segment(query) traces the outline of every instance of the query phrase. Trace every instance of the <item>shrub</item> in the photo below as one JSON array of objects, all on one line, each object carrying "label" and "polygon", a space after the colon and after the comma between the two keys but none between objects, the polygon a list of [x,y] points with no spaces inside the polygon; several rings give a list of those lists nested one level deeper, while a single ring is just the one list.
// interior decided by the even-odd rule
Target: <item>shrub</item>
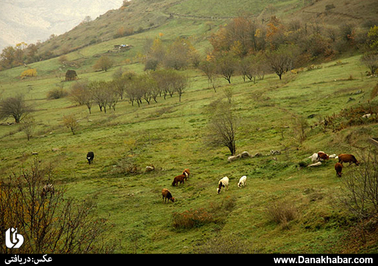
[{"label": "shrub", "polygon": [[67,71],[65,75],[65,80],[68,81],[76,80],[77,78],[77,74],[75,70],[67,70]]},{"label": "shrub", "polygon": [[288,222],[295,219],[297,215],[297,210],[293,203],[286,202],[282,202],[278,201],[267,207],[267,213],[269,220],[278,224],[281,224],[286,227]]},{"label": "shrub", "polygon": [[227,196],[220,202],[211,202],[208,209],[201,208],[194,210],[193,209],[187,210],[181,213],[175,212],[173,214],[173,227],[180,229],[188,229],[200,227],[204,225],[209,223],[224,224],[225,220],[228,215],[234,208],[236,204],[236,198],[234,197]]},{"label": "shrub", "polygon": [[157,68],[159,63],[159,61],[153,58],[149,58],[151,59],[147,59],[147,62],[146,60],[144,71],[149,70],[153,70],[154,72]]},{"label": "shrub", "polygon": [[[324,120],[324,128],[331,128],[335,131],[339,131],[348,127],[359,125],[369,124],[378,122],[378,104],[374,102],[368,102],[370,103],[361,104],[348,108],[341,110],[339,114],[335,114],[331,116],[326,117]],[[363,116],[370,113],[370,116],[365,117]]]},{"label": "shrub", "polygon": [[189,229],[195,227],[200,227],[205,224],[210,223],[214,221],[214,218],[212,214],[207,211],[203,208],[200,208],[196,210],[191,209],[185,211],[181,213],[175,212],[173,214],[173,226],[176,228]]},{"label": "shrub", "polygon": [[21,78],[32,77],[36,77],[37,75],[37,70],[35,69],[28,69],[24,71],[23,71],[20,76]]},{"label": "shrub", "polygon": [[75,115],[71,114],[72,115],[67,115],[63,116],[63,125],[71,130],[72,134],[75,135],[75,131],[76,131],[79,125],[77,118],[76,119]]},{"label": "shrub", "polygon": [[[135,157],[126,157],[122,159],[117,163],[117,166],[115,170],[116,173],[126,175],[134,174],[138,174],[140,169],[140,168],[136,163]],[[130,150],[131,152],[131,149]]]},{"label": "shrub", "polygon": [[67,91],[62,88],[58,87],[59,88],[55,88],[49,91],[48,90],[47,97],[49,99],[58,99],[66,97],[68,95]]},{"label": "shrub", "polygon": [[352,169],[344,176],[343,180],[345,193],[344,196],[345,197],[344,202],[350,211],[361,219],[371,217],[378,215],[378,195],[377,191],[378,185],[378,156],[370,150],[368,155],[360,154],[361,161],[364,161],[360,166]]}]

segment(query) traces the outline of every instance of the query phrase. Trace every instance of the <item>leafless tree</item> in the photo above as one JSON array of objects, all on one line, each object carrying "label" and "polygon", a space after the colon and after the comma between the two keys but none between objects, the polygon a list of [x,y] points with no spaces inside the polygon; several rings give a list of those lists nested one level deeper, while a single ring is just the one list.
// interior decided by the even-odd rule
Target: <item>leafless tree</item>
[{"label": "leafless tree", "polygon": [[302,116],[298,115],[292,115],[291,124],[292,129],[293,137],[299,144],[302,144],[303,142],[307,137],[307,130],[309,126],[306,118]]},{"label": "leafless tree", "polygon": [[32,136],[35,126],[35,120],[33,116],[29,115],[24,118],[22,123],[21,124],[21,128],[20,128],[26,135],[28,142]]},{"label": "leafless tree", "polygon": [[[24,237],[24,244],[18,249],[9,249],[4,245],[0,245],[0,253],[35,253],[39,254],[48,253],[106,253],[114,251],[114,246],[110,243],[105,243],[104,239],[107,235],[107,220],[100,218],[94,218],[95,203],[89,200],[79,202],[67,197],[65,194],[66,190],[55,184],[53,178],[51,165],[43,167],[37,158],[35,159],[29,170],[24,169],[20,174],[14,173],[0,182],[0,229],[0,235],[1,239],[5,239],[5,232],[9,227],[17,228],[18,232]],[[51,184],[55,189],[43,192],[44,188],[46,184]]]},{"label": "leafless tree", "polygon": [[231,83],[231,78],[235,73],[237,69],[237,62],[235,58],[230,54],[226,54],[228,55],[219,55],[217,59],[216,60],[216,69],[217,73],[221,75],[224,78],[230,83]]},{"label": "leafless tree", "polygon": [[347,208],[360,220],[360,223],[363,241],[365,241],[365,229],[363,220],[378,215],[378,156],[375,149],[375,151],[373,151],[372,147],[368,147],[367,152],[361,152],[358,154],[360,165],[349,170],[343,175],[343,181],[344,187],[342,199]]},{"label": "leafless tree", "polygon": [[106,72],[107,70],[113,66],[113,61],[107,56],[101,56],[96,62],[94,66],[92,67],[95,69],[100,69]]},{"label": "leafless tree", "polygon": [[63,125],[71,130],[72,134],[75,135],[75,131],[76,131],[79,125],[79,124],[75,115],[71,114],[72,115],[67,115],[63,116]]},{"label": "leafless tree", "polygon": [[361,58],[361,61],[364,65],[368,67],[371,73],[371,75],[375,75],[375,74],[378,69],[378,53],[371,52],[367,52],[369,53],[365,53]]},{"label": "leafless tree", "polygon": [[212,108],[211,106],[209,111],[214,115],[212,115],[208,124],[208,133],[206,139],[207,144],[210,144],[216,146],[225,146],[230,150],[231,155],[235,155],[236,151],[235,137],[237,129],[238,120],[232,109],[230,104],[226,104],[219,101],[214,102]]},{"label": "leafless tree", "polygon": [[101,112],[104,110],[105,114],[107,111],[107,106],[109,98],[108,95],[107,90],[108,86],[107,82],[103,81],[95,81],[93,82],[92,82],[88,85],[90,89],[94,102],[98,105]]},{"label": "leafless tree", "polygon": [[69,94],[69,98],[74,102],[80,105],[81,105],[85,104],[87,107],[90,114],[91,114],[91,108],[93,104],[93,97],[92,92],[88,86],[88,82],[84,81],[80,81],[72,85],[72,88]]},{"label": "leafless tree", "polygon": [[274,51],[271,52],[267,54],[267,59],[268,63],[273,71],[277,74],[280,80],[282,79],[282,75],[287,71],[291,69],[293,65],[293,55],[291,51],[287,48],[279,48],[278,50]]},{"label": "leafless tree", "polygon": [[14,118],[16,123],[19,123],[26,114],[32,111],[31,107],[27,105],[22,95],[18,94],[17,96],[11,97],[5,99],[0,102],[0,119],[4,119],[10,116]]},{"label": "leafless tree", "polygon": [[203,71],[207,77],[208,79],[208,86],[209,88],[211,83],[214,90],[215,93],[216,91],[215,83],[216,77],[216,69],[215,64],[209,61],[204,61],[199,64],[199,69]]}]

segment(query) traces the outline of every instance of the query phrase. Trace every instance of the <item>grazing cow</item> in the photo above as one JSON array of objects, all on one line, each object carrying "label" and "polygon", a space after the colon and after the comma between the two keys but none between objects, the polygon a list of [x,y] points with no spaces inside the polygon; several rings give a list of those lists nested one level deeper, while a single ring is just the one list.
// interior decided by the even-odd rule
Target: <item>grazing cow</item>
[{"label": "grazing cow", "polygon": [[168,203],[170,199],[173,203],[175,199],[174,198],[168,189],[164,188],[162,191],[162,197],[165,203],[168,198]]},{"label": "grazing cow", "polygon": [[49,184],[44,185],[43,189],[42,187],[41,197],[44,198],[47,194],[49,192],[52,194],[54,194],[54,187],[51,183]]},{"label": "grazing cow", "polygon": [[328,160],[329,158],[329,156],[325,153],[321,151],[319,151],[318,154],[318,160],[322,161],[323,160]]},{"label": "grazing cow", "polygon": [[342,164],[344,162],[349,162],[349,166],[352,163],[356,163],[354,164],[359,165],[359,163],[356,159],[354,155],[350,154],[340,154],[339,156],[338,154],[339,162],[340,163]]},{"label": "grazing cow", "polygon": [[319,153],[314,153],[309,157],[307,158],[311,159],[312,163],[318,162],[321,161],[328,160],[330,158],[327,154],[322,151],[317,152]]},{"label": "grazing cow", "polygon": [[91,162],[93,162],[94,157],[94,153],[92,152],[88,152],[87,155],[87,159],[89,164],[91,164]]},{"label": "grazing cow", "polygon": [[312,163],[314,163],[318,161],[318,153],[312,153],[314,154],[307,158],[311,159]]},{"label": "grazing cow", "polygon": [[317,167],[322,165],[322,163],[321,162],[318,162],[311,164],[306,167]]},{"label": "grazing cow", "polygon": [[179,182],[181,183],[179,184],[184,183],[184,178],[187,176],[183,174],[180,175],[175,177],[172,183],[172,186],[175,186],[177,183],[177,187]]},{"label": "grazing cow", "polygon": [[342,171],[343,165],[341,163],[337,162],[335,165],[335,168],[337,176],[340,177],[342,176]]},{"label": "grazing cow", "polygon": [[227,191],[229,183],[229,178],[226,176],[219,180],[217,191],[219,195],[221,191],[222,186],[223,188],[224,186]]},{"label": "grazing cow", "polygon": [[246,185],[246,183],[247,177],[245,176],[243,176],[239,179],[238,186],[240,189],[241,187]]},{"label": "grazing cow", "polygon": [[189,178],[190,174],[190,173],[189,169],[184,169],[183,174],[184,176],[185,174],[185,180],[187,180]]}]

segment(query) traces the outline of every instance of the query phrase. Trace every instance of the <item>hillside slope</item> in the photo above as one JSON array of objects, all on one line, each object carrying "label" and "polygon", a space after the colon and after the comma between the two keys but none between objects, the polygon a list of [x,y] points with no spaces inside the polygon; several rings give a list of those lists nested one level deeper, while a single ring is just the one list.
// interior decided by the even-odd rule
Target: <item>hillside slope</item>
[{"label": "hillside slope", "polygon": [[[205,25],[211,29],[226,23],[230,18],[247,15],[254,17],[260,21],[268,21],[271,16],[275,15],[284,20],[299,20],[311,24],[315,23],[332,27],[351,23],[356,26],[369,25],[375,21],[378,13],[378,8],[374,0],[365,1],[351,0],[343,0],[333,1],[329,0],[311,1],[289,0],[285,1],[271,0],[267,1],[253,0],[247,0],[229,1],[225,0],[217,1],[181,0],[182,1],[172,0],[157,1],[147,0],[136,0],[128,2],[119,9],[109,11],[88,23],[82,23],[67,33],[47,41],[40,47],[41,53],[49,51],[56,55],[81,47],[117,38],[121,34],[127,35],[167,26],[168,24],[184,22],[189,24]],[[333,5],[331,9],[325,9],[329,5]]]},{"label": "hillside slope", "polygon": [[[304,167],[310,163],[309,156],[321,150],[329,154],[352,153],[362,162],[369,146],[368,138],[378,136],[378,98],[371,99],[371,93],[377,83],[377,77],[365,75],[367,68],[361,63],[359,54],[345,54],[343,58],[313,65],[285,73],[280,81],[276,74],[266,74],[264,78],[249,82],[236,75],[230,84],[219,75],[216,80],[216,92],[209,86],[207,77],[199,69],[191,68],[178,72],[188,76],[190,86],[186,88],[180,103],[176,92],[172,97],[157,96],[157,102],[130,105],[129,99],[120,99],[115,108],[104,113],[93,103],[91,115],[84,105],[79,106],[67,97],[48,99],[47,93],[57,87],[69,92],[76,81],[63,82],[66,69],[58,58],[32,63],[28,67],[38,70],[38,76],[20,79],[20,75],[26,68],[22,66],[0,71],[0,91],[3,98],[21,94],[34,109],[29,118],[33,123],[32,137],[28,140],[21,124],[17,125],[10,117],[0,122],[1,153],[0,158],[0,179],[19,174],[25,169],[29,169],[35,160],[46,168],[53,169],[52,178],[56,190],[65,189],[67,197],[95,202],[97,206],[95,216],[108,220],[109,225],[106,240],[116,244],[116,253],[377,253],[377,224],[373,217],[369,222],[369,230],[363,238],[357,218],[344,205],[346,192],[345,181],[359,166],[345,164],[342,178],[337,177],[334,168],[335,160],[330,160],[317,167]],[[110,81],[119,71],[130,72],[145,77],[144,64],[137,59],[147,38],[153,39],[160,35],[163,43],[169,43],[179,36],[189,36],[195,48],[201,51],[211,48],[207,38],[216,27],[225,21],[221,18],[209,21],[184,12],[188,1],[141,1],[123,9],[109,12],[92,22],[78,27],[64,35],[54,38],[45,44],[74,50],[65,55],[78,73],[79,81]],[[253,156],[228,163],[229,150],[225,147],[209,147],[206,137],[213,106],[220,102],[227,103],[226,94],[231,92],[232,112],[238,117],[236,140],[237,154],[247,150]],[[128,36],[85,44],[84,40],[90,41],[96,34],[111,34],[119,26],[126,25],[114,20],[118,14],[130,14],[130,25],[138,26],[138,20],[128,11],[129,7],[140,8],[145,19],[154,18],[141,26],[151,28]],[[112,58],[116,64],[106,72],[94,71],[92,65],[104,53]],[[191,176],[184,184],[173,187],[172,180],[186,168],[190,168]],[[64,116],[72,115],[79,125],[75,135],[63,124]],[[231,181],[228,190],[217,194],[218,180],[227,175]],[[162,188],[168,188],[176,199],[174,203],[163,203],[161,194]],[[132,49],[121,53],[108,51],[121,42],[133,45]],[[241,189],[236,186],[242,175],[247,175],[247,185]],[[86,159],[87,151],[95,152],[94,164],[89,165]],[[146,165],[155,165],[155,171],[145,172]],[[350,118],[349,113],[356,113],[357,123]],[[305,136],[300,140],[297,135],[302,128]],[[286,214],[280,219],[280,210],[285,210]],[[369,119],[361,117],[371,112]],[[325,125],[326,119],[335,123]],[[292,4],[298,1],[283,1]]]},{"label": "hillside slope", "polygon": [[[197,70],[188,70],[192,86],[183,94],[183,102],[179,103],[177,95],[165,99],[158,97],[158,103],[142,104],[139,108],[124,100],[118,103],[116,110],[105,114],[94,107],[90,116],[84,106],[75,106],[66,98],[55,100],[46,100],[46,92],[62,80],[58,77],[43,74],[38,78],[15,81],[11,76],[21,68],[3,71],[0,76],[3,90],[9,93],[23,92],[28,102],[37,108],[33,114],[36,124],[33,136],[29,142],[17,125],[0,124],[0,134],[2,138],[1,171],[2,178],[29,167],[33,160],[32,152],[38,152],[38,159],[46,166],[52,163],[55,188],[66,187],[68,195],[79,200],[92,198],[97,204],[97,216],[107,218],[110,224],[108,240],[118,243],[116,253],[183,253],[204,252],[291,253],[376,252],[375,242],[364,246],[355,237],[349,239],[349,230],[354,231],[355,220],[346,210],[341,200],[344,190],[343,179],[336,177],[332,160],[317,168],[301,168],[299,162],[311,163],[307,157],[321,149],[330,154],[346,152],[361,155],[360,147],[366,147],[368,137],[378,135],[378,124],[371,123],[350,127],[334,132],[317,124],[322,118],[368,101],[371,90],[378,81],[360,75],[366,68],[359,63],[359,55],[337,62],[330,62],[297,74],[288,73],[281,82],[274,74],[256,82],[244,82],[238,76],[230,86],[225,80],[219,80],[218,92],[208,88],[207,78]],[[240,118],[237,136],[237,152],[248,151],[252,154],[261,153],[260,157],[243,159],[231,163],[227,162],[227,148],[210,148],[204,141],[209,115],[206,110],[217,99],[224,99],[224,88],[233,88],[233,109]],[[292,117],[301,115],[312,127],[307,129],[307,137],[300,145],[296,139]],[[269,214],[275,207],[293,209],[294,220],[276,224]],[[62,125],[62,115],[76,114],[80,127],[75,135]],[[180,227],[180,219],[202,212],[201,222],[192,228]],[[171,187],[172,179],[185,168],[190,168],[191,176],[182,186]],[[102,80],[110,77],[116,70],[112,69],[105,73],[81,73],[80,79]],[[219,195],[215,194],[218,180],[224,176],[230,177],[230,188]],[[161,197],[161,189],[168,188],[176,199],[175,203],[163,204]],[[45,62],[33,63],[33,67],[40,69],[58,65],[56,58]],[[246,188],[239,189],[236,183],[243,174],[248,176]],[[85,156],[89,150],[95,153],[95,164],[88,165]],[[156,168],[155,172],[145,173],[144,168],[152,163]],[[343,169],[345,177],[357,167],[351,165]],[[137,173],[128,173],[129,166],[137,166]],[[133,68],[142,72],[142,64],[134,64]],[[271,150],[280,150],[280,155],[270,155]]]}]

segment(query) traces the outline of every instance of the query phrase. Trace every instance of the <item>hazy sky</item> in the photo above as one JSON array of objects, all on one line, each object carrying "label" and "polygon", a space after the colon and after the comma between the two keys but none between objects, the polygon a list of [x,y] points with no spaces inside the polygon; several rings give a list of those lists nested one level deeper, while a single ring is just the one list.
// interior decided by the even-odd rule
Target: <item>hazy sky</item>
[{"label": "hazy sky", "polygon": [[123,0],[33,0],[0,0],[0,51],[5,47],[10,45],[14,46],[15,44],[23,41],[27,43],[34,43],[38,40],[43,41],[49,38],[52,33],[58,35],[70,30],[84,20],[85,16],[89,16],[93,19],[106,12],[111,9],[117,9],[121,7]]}]

